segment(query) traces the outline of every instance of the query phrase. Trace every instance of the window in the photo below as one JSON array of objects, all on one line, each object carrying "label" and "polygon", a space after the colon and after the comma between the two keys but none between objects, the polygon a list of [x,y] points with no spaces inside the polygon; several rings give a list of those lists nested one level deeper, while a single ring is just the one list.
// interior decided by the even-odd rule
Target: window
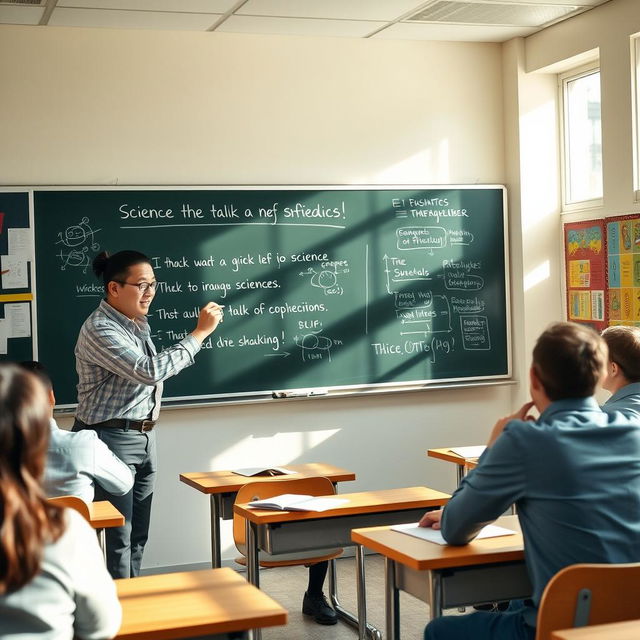
[{"label": "window", "polygon": [[640,36],[632,37],[632,49],[633,71],[632,76],[633,90],[632,94],[633,98],[633,108],[634,112],[633,121],[634,153],[634,186],[636,197],[636,201],[640,201]]},{"label": "window", "polygon": [[561,75],[561,96],[563,108],[562,126],[563,130],[563,210],[568,211],[602,205],[602,150],[600,76],[599,69],[591,67]]}]

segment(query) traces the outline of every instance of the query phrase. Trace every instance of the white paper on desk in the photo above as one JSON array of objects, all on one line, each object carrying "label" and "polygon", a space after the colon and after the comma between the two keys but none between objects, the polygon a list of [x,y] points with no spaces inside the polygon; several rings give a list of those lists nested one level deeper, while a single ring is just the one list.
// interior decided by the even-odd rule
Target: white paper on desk
[{"label": "white paper on desk", "polygon": [[[448,544],[443,537],[440,530],[431,528],[419,527],[417,523],[410,523],[391,526],[392,530],[397,531],[431,542],[442,545]],[[486,525],[473,540],[478,539],[514,535],[516,531],[493,525]]]},{"label": "white paper on desk", "polygon": [[2,274],[2,289],[28,288],[28,264],[26,259],[22,256],[6,255],[0,256],[0,265],[2,271],[8,270],[8,273]]},{"label": "white paper on desk", "polygon": [[4,319],[0,319],[0,354],[7,354],[8,352],[7,346],[9,330],[9,324],[8,320]]},{"label": "white paper on desk", "polygon": [[8,231],[8,251],[9,255],[21,256],[24,259],[31,260],[33,256],[33,244],[30,229],[26,228],[10,228]]},{"label": "white paper on desk", "polygon": [[485,450],[487,446],[481,445],[483,446],[473,446],[459,447],[451,448],[450,451],[462,457],[467,458],[479,458]]},{"label": "white paper on desk", "polygon": [[9,303],[4,305],[5,318],[9,323],[9,330],[8,337],[12,338],[31,337],[31,328],[29,308],[29,303],[23,303]]},{"label": "white paper on desk", "polygon": [[256,476],[274,476],[295,474],[295,471],[282,467],[253,467],[249,468],[233,469],[232,473],[249,477]]}]

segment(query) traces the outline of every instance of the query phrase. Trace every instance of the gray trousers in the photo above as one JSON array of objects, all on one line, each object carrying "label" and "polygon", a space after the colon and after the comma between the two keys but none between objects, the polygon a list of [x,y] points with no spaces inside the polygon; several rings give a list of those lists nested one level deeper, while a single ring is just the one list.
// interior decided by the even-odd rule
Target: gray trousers
[{"label": "gray trousers", "polygon": [[[144,432],[108,427],[93,427],[98,436],[131,470],[134,476],[133,489],[123,496],[116,496],[106,491],[96,482],[95,500],[108,500],[125,518],[125,526],[106,528],[106,543],[107,569],[113,578],[127,578],[139,575],[144,550],[148,537],[151,509],[157,466],[155,431]],[[77,431],[83,427],[76,423],[72,430]]]}]

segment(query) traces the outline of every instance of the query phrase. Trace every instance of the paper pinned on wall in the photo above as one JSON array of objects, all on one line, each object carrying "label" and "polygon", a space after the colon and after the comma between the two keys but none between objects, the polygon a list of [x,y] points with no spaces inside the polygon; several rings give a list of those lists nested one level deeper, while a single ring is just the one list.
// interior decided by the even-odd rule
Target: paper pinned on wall
[{"label": "paper pinned on wall", "polygon": [[33,244],[30,229],[26,228],[10,228],[8,231],[8,251],[9,255],[19,256],[26,260],[33,260]]},{"label": "paper pinned on wall", "polygon": [[31,337],[30,307],[29,303],[7,303],[4,308],[5,312],[5,318],[9,324],[8,337],[12,338]]},{"label": "paper pinned on wall", "polygon": [[2,289],[23,289],[28,287],[28,264],[25,257],[14,255],[4,255],[0,257],[0,270],[7,273],[2,273]]},{"label": "paper pinned on wall", "polygon": [[0,354],[5,355],[8,353],[7,345],[8,343],[9,325],[9,321],[6,319],[0,319]]}]

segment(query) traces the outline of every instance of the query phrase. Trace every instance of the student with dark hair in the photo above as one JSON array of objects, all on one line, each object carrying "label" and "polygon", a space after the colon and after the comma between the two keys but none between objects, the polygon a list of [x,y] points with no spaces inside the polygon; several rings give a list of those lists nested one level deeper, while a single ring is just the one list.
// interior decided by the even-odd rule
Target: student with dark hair
[{"label": "student with dark hair", "polygon": [[628,326],[612,326],[602,331],[602,336],[607,344],[609,351],[607,370],[607,376],[602,387],[613,394],[602,406],[603,411],[621,411],[626,414],[640,414],[640,328]]},{"label": "student with dark hair", "polygon": [[129,466],[134,476],[134,488],[120,498],[98,489],[96,497],[109,500],[125,517],[125,526],[107,529],[106,536],[108,569],[114,578],[138,576],[148,533],[156,468],[155,425],[159,415],[163,381],[191,365],[203,342],[216,328],[224,313],[218,304],[210,302],[201,309],[196,328],[178,343],[157,353],[150,336],[150,329],[146,317],[155,294],[157,284],[150,260],[140,252],[127,250],[110,255],[103,251],[93,261],[94,274],[103,280],[106,297],[84,323],[80,331],[75,350],[78,378],[78,404],[73,431],[91,429],[121,459]]},{"label": "student with dark hair", "polygon": [[[505,612],[478,612],[463,616],[445,616],[431,621],[425,631],[425,640],[458,640],[469,638],[476,640],[534,640],[538,604],[547,582],[562,568],[577,563],[623,563],[640,561],[640,419],[602,411],[592,395],[606,372],[607,345],[591,328],[571,323],[555,323],[542,333],[535,346],[530,374],[531,400],[513,414],[497,421],[477,467],[468,474],[443,510],[424,514],[421,526],[440,528],[448,544],[463,545],[471,541],[482,527],[501,515],[510,505],[515,504],[525,541],[525,558],[533,589],[533,605],[527,606],[522,602]],[[527,414],[533,406],[541,415],[535,420]]]},{"label": "student with dark hair", "polygon": [[41,640],[56,640],[73,637],[87,640],[112,638],[120,628],[121,612],[114,583],[107,572],[94,530],[76,511],[61,508],[48,503],[41,486],[49,431],[49,408],[45,389],[34,375],[14,365],[0,364],[0,635],[3,640],[19,640],[36,637]]},{"label": "student with dark hair", "polygon": [[73,433],[59,428],[53,417],[55,398],[51,380],[44,366],[38,361],[24,361],[19,364],[22,368],[35,374],[47,391],[50,408],[50,433],[43,484],[45,492],[49,497],[69,495],[78,496],[87,503],[93,502],[95,490],[94,486],[95,482],[104,490],[114,495],[121,496],[130,491],[133,485],[133,476],[129,467],[116,456],[98,437],[94,430],[84,430]]}]

